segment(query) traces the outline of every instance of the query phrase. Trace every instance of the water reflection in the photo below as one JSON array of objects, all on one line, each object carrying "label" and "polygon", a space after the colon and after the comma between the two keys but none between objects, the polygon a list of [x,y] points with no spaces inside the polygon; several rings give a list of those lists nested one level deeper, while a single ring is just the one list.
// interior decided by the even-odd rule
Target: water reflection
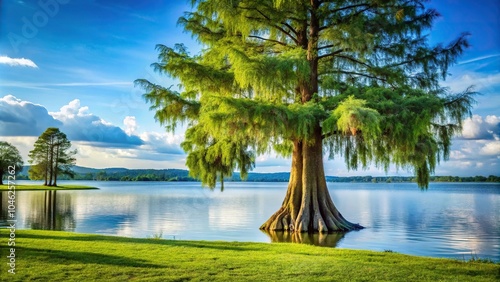
[{"label": "water reflection", "polygon": [[0,226],[8,226],[8,220],[17,219],[16,225],[22,228],[67,231],[75,231],[76,221],[74,213],[74,204],[70,194],[62,194],[56,191],[23,191],[16,193],[15,218],[9,218],[8,201],[7,192],[0,192]]},{"label": "water reflection", "polygon": [[7,224],[7,220],[9,220],[8,215],[8,201],[7,192],[0,192],[0,227],[5,227],[10,225]]},{"label": "water reflection", "polygon": [[338,242],[343,239],[346,233],[342,232],[330,233],[308,233],[292,232],[278,231],[268,231],[262,230],[262,232],[266,234],[270,238],[271,242],[286,242],[306,244],[319,246],[330,247],[336,247]]}]

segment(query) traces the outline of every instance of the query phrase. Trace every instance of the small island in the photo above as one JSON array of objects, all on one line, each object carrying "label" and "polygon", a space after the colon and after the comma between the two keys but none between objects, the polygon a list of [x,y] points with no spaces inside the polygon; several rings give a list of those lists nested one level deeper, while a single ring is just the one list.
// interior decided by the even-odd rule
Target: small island
[{"label": "small island", "polygon": [[[100,188],[90,186],[80,185],[66,185],[50,186],[46,186],[39,184],[37,184],[21,185],[18,184],[13,187],[15,187],[15,191],[34,191],[63,190],[85,190],[98,189]],[[0,185],[0,191],[4,191],[13,190],[8,188],[14,186],[10,185],[6,185],[8,184],[4,185]]]}]

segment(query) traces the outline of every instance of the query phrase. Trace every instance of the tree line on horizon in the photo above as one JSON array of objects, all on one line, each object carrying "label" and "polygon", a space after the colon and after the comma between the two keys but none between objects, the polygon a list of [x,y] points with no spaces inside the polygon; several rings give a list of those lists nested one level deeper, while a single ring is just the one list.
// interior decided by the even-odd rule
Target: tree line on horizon
[{"label": "tree line on horizon", "polygon": [[[188,170],[176,169],[128,169],[118,172],[111,172],[106,169],[95,169],[95,172],[75,172],[73,177],[63,175],[58,178],[60,180],[68,180],[107,181],[154,181],[177,182],[182,182],[199,181],[189,175]],[[345,183],[403,183],[416,182],[415,176],[348,176],[344,177],[326,176],[326,182]],[[500,176],[491,175],[487,176],[482,176],[481,175],[464,177],[456,176],[430,176],[430,182],[500,182]],[[249,173],[246,182],[287,182],[291,173],[283,172],[280,173]],[[242,181],[237,172],[234,175],[225,179],[226,182],[237,182]],[[21,173],[16,178],[20,180],[30,180],[29,175]]]}]

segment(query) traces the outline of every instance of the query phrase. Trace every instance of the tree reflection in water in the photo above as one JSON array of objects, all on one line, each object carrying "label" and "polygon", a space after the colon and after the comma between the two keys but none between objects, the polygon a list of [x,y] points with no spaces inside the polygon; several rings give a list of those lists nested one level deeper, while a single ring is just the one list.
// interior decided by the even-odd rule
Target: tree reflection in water
[{"label": "tree reflection in water", "polygon": [[10,225],[6,222],[9,220],[16,219],[14,218],[9,218],[8,213],[8,204],[9,206],[8,199],[8,192],[0,192],[0,227],[6,227]]},{"label": "tree reflection in water", "polygon": [[33,229],[67,231],[74,231],[76,224],[75,217],[74,219],[72,200],[70,194],[58,194],[57,191],[45,191],[42,193],[33,193],[31,200],[31,206],[30,213],[26,219],[26,225]]},{"label": "tree reflection in water", "polygon": [[345,232],[325,233],[305,233],[293,232],[293,233],[281,231],[282,232],[272,231],[263,231],[271,240],[271,242],[287,242],[307,244],[319,246],[332,247],[336,247],[337,243],[345,236]]}]

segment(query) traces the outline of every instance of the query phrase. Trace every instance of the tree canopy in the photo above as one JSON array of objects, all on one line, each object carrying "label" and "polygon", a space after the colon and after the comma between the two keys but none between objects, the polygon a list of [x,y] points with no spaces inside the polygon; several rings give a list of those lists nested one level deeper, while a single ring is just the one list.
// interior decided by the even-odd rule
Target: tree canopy
[{"label": "tree canopy", "polygon": [[427,187],[430,174],[439,162],[448,158],[452,135],[460,131],[462,120],[467,116],[474,101],[472,88],[465,89],[463,93],[453,94],[438,83],[448,75],[448,69],[469,45],[466,33],[460,34],[456,40],[445,45],[429,46],[427,35],[432,24],[439,15],[437,11],[425,7],[425,1],[376,0],[356,1],[307,1],[289,0],[259,1],[210,0],[192,2],[196,10],[180,18],[179,22],[203,47],[202,53],[191,55],[183,44],[172,46],[157,45],[160,61],[153,64],[155,71],[180,80],[180,92],[142,79],[135,82],[146,90],[145,98],[156,112],[155,118],[173,132],[179,123],[188,123],[183,149],[188,153],[187,163],[192,175],[198,177],[206,184],[213,187],[216,181],[238,169],[245,175],[254,165],[256,155],[267,153],[272,150],[283,156],[292,155],[294,139],[309,142],[315,138],[315,131],[320,128],[323,145],[330,157],[343,156],[349,169],[365,168],[371,163],[386,169],[392,164],[415,172],[419,186]]},{"label": "tree canopy", "polygon": [[75,164],[76,160],[74,157],[76,150],[70,151],[71,147],[71,142],[68,140],[66,135],[57,128],[48,128],[37,140],[34,145],[34,149],[29,152],[29,163],[32,164],[29,171],[30,179],[37,180],[43,179],[46,186],[57,186],[57,175],[67,175],[73,178],[74,174],[70,167]]},{"label": "tree canopy", "polygon": [[203,47],[201,53],[192,55],[182,43],[172,47],[157,45],[160,60],[152,65],[155,70],[180,81],[179,91],[141,79],[135,82],[147,91],[143,96],[149,102],[157,120],[172,132],[179,123],[187,123],[187,129],[182,147],[188,154],[186,163],[192,175],[211,188],[238,169],[243,179],[254,166],[256,156],[274,151],[282,156],[291,157],[291,171],[287,192],[281,208],[260,228],[267,231],[316,232],[346,231],[361,229],[361,225],[348,222],[337,209],[331,199],[325,179],[323,159],[325,151],[332,158],[342,156],[348,169],[367,168],[371,163],[387,170],[392,163],[399,169],[413,170],[419,187],[426,188],[431,174],[439,162],[448,159],[452,136],[460,131],[463,119],[470,114],[474,92],[471,87],[456,95],[440,85],[440,81],[446,78],[449,68],[469,44],[464,33],[447,45],[430,46],[427,35],[433,22],[439,15],[437,11],[426,8],[423,0],[192,0],[195,10],[180,18],[179,22]]},{"label": "tree canopy", "polygon": [[[19,151],[16,147],[9,143],[8,142],[0,141],[0,185],[4,184],[2,180],[5,174],[11,171],[15,171],[16,174],[22,170],[23,165],[23,161]],[[10,170],[9,167],[15,168]]]}]

